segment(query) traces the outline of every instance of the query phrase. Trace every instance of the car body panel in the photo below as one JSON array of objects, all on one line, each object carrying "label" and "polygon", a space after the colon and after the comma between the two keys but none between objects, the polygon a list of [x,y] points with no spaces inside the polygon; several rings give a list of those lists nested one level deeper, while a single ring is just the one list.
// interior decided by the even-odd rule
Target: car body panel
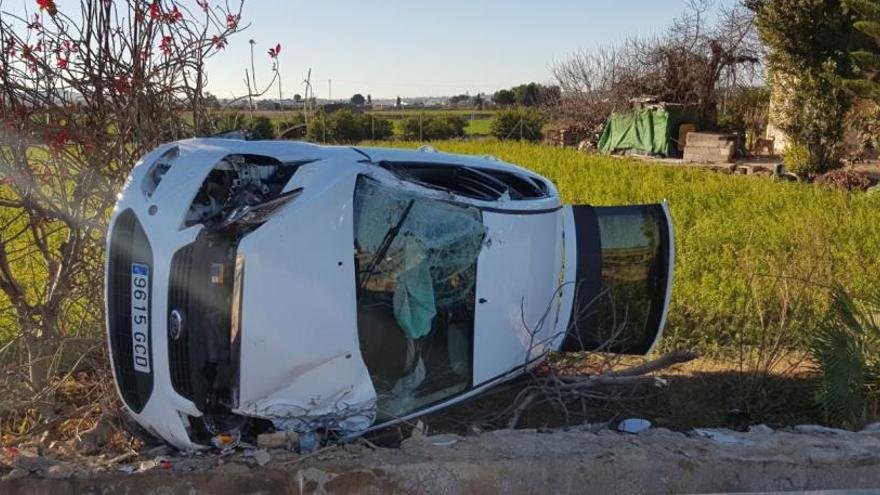
[{"label": "car body panel", "polygon": [[[477,290],[478,303],[476,308],[474,360],[474,384],[481,384],[518,367],[522,367],[547,351],[554,339],[555,322],[559,305],[558,291],[562,253],[561,216],[556,212],[536,214],[498,213],[486,212],[482,217],[488,230],[488,237],[478,261]],[[534,260],[546,260],[546,263],[535,263]]]},{"label": "car body panel", "polygon": [[[303,166],[291,181],[290,188],[308,184],[302,195],[263,226],[242,240],[238,252],[244,259],[245,272],[242,302],[240,383],[238,413],[275,420],[289,418],[316,422],[345,415],[351,422],[364,421],[364,425],[351,424],[350,430],[363,429],[372,422],[375,394],[357,345],[354,269],[351,260],[352,228],[351,201],[356,174],[343,171],[353,166],[345,164],[316,163]],[[365,411],[366,417],[355,416],[351,411]]]}]

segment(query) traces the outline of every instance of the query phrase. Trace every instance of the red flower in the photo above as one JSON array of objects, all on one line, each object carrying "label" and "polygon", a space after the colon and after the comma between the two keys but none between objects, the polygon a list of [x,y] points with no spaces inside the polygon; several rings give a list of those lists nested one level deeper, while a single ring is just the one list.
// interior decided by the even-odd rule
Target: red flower
[{"label": "red flower", "polygon": [[21,59],[26,61],[30,61],[34,60],[33,53],[32,55],[33,49],[30,45],[25,45],[22,50]]},{"label": "red flower", "polygon": [[60,69],[64,69],[67,68],[69,60],[68,58],[59,56],[56,56],[56,67]]},{"label": "red flower", "polygon": [[163,36],[162,41],[160,45],[160,49],[163,54],[167,55],[171,54],[173,42],[171,36]]},{"label": "red flower", "polygon": [[165,19],[169,24],[173,24],[183,19],[183,14],[179,10],[177,6],[175,5],[170,13],[166,14]]},{"label": "red flower", "polygon": [[57,151],[61,149],[69,140],[69,135],[66,131],[62,130],[54,134],[50,140],[49,146],[52,150]]},{"label": "red flower", "polygon": [[78,51],[78,44],[74,43],[69,40],[65,40],[62,42],[62,46],[67,53],[77,53]]},{"label": "red flower", "polygon": [[154,0],[150,7],[150,20],[159,20],[161,17],[161,13],[160,6],[158,0]]},{"label": "red flower", "polygon": [[130,89],[130,82],[128,77],[124,75],[117,75],[114,79],[113,83],[115,91],[120,94],[125,94],[129,93]]},{"label": "red flower", "polygon": [[280,43],[275,45],[277,46],[269,49],[268,52],[269,56],[274,59],[277,58],[280,53],[281,49],[281,47]]},{"label": "red flower", "polygon": [[216,49],[221,50],[219,49],[224,49],[227,43],[225,39],[218,36],[219,35],[214,35],[212,38],[212,43]]},{"label": "red flower", "polygon": [[57,12],[57,8],[54,0],[37,0],[37,4],[40,10],[46,10],[50,15],[54,16]]},{"label": "red flower", "polygon": [[240,18],[240,16],[234,16],[231,14],[227,14],[226,20],[228,29],[236,29]]}]

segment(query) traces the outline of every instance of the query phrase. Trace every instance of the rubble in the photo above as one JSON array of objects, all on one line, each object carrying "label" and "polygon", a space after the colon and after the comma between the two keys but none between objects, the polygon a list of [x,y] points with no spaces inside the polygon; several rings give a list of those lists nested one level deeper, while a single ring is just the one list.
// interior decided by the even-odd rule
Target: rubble
[{"label": "rubble", "polygon": [[28,470],[20,468],[14,468],[14,469],[1,478],[0,477],[0,481],[10,481],[20,479],[28,476],[31,474]]},{"label": "rubble", "polygon": [[256,443],[258,447],[262,449],[284,449],[293,450],[298,446],[300,441],[299,436],[296,432],[290,431],[278,431],[274,432],[258,434]]},{"label": "rubble", "polygon": [[808,434],[835,435],[847,434],[849,432],[845,430],[837,428],[832,428],[819,425],[808,424],[806,425],[797,425],[793,428],[795,432],[799,433]]},{"label": "rubble", "polygon": [[768,426],[763,424],[755,425],[749,427],[749,433],[766,434],[770,433],[774,433],[774,429]]},{"label": "rubble", "polygon": [[75,471],[71,465],[64,463],[60,463],[52,466],[48,468],[45,472],[43,476],[48,479],[54,479],[58,480],[65,479],[72,477]]},{"label": "rubble", "polygon": [[260,449],[253,452],[253,457],[259,466],[264,466],[270,462],[271,456],[268,451]]}]

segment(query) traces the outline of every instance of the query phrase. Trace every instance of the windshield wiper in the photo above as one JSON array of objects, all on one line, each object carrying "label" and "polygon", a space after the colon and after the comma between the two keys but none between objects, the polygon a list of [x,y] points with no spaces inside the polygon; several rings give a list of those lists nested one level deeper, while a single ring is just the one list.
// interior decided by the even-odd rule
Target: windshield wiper
[{"label": "windshield wiper", "polygon": [[359,286],[359,291],[364,288],[372,275],[376,267],[385,256],[392,243],[399,233],[414,204],[415,199],[411,199],[402,213],[396,224],[389,229],[384,236],[375,254],[371,259],[364,276]]}]

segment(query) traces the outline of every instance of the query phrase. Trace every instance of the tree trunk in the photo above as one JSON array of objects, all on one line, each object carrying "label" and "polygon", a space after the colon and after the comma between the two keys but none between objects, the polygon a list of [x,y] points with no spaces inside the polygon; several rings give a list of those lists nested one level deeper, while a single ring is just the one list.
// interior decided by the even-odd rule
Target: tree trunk
[{"label": "tree trunk", "polygon": [[27,336],[25,340],[28,354],[28,367],[29,377],[34,393],[38,393],[48,385],[51,372],[53,357],[55,353],[54,345],[49,340],[49,339],[38,333]]}]

